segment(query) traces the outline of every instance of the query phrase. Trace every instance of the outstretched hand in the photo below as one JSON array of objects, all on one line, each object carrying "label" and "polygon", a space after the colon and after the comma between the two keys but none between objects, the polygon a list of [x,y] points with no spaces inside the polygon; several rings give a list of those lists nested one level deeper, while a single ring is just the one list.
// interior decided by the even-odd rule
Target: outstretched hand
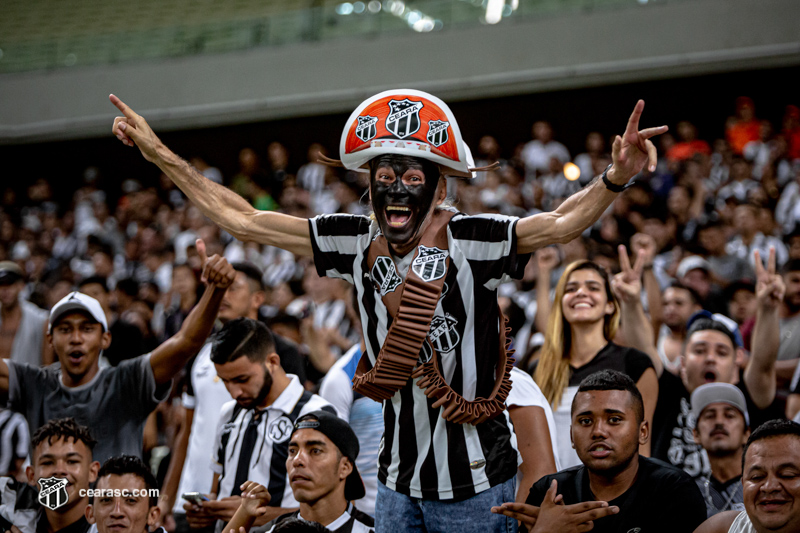
[{"label": "outstretched hand", "polygon": [[756,297],[758,305],[765,309],[773,310],[778,308],[782,303],[785,292],[785,285],[781,276],[776,273],[776,252],[774,247],[770,247],[769,256],[766,269],[764,266],[758,250],[754,250],[754,259],[756,279]]},{"label": "outstretched hand", "polygon": [[641,278],[645,260],[645,251],[640,249],[636,256],[633,266],[631,266],[626,247],[623,245],[618,246],[619,260],[621,271],[612,278],[611,283],[612,290],[619,300],[626,303],[636,303],[640,297],[642,288]]},{"label": "outstretched hand", "polygon": [[550,487],[546,493],[531,533],[566,533],[590,531],[594,526],[593,521],[619,512],[619,508],[615,506],[609,506],[607,502],[601,501],[591,501],[568,505],[563,504],[563,498],[557,494],[557,481],[553,480]]},{"label": "outstretched hand", "polygon": [[203,267],[201,278],[203,282],[221,289],[227,289],[233,282],[235,278],[236,272],[230,263],[223,257],[216,254],[209,258],[207,255],[205,243],[202,239],[196,239],[196,248]]},{"label": "outstretched hand", "polygon": [[111,102],[124,114],[115,118],[112,129],[112,133],[124,144],[128,146],[138,146],[142,154],[147,161],[153,162],[157,156],[157,148],[160,144],[160,141],[143,117],[136,113],[116,96],[112,94],[108,96]]},{"label": "outstretched hand", "polygon": [[630,117],[624,135],[615,137],[612,149],[613,166],[608,175],[608,180],[621,185],[626,183],[643,169],[646,163],[650,172],[655,171],[657,161],[657,149],[650,139],[656,135],[662,134],[668,131],[668,126],[663,126],[639,130],[639,121],[644,108],[644,101],[639,99]]}]

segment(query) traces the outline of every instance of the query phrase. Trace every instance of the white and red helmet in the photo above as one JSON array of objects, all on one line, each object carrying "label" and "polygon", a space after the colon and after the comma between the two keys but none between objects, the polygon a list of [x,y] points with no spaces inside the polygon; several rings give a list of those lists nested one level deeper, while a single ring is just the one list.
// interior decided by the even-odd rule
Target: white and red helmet
[{"label": "white and red helmet", "polygon": [[377,94],[362,102],[350,116],[347,122],[340,141],[340,156],[342,165],[349,170],[360,170],[374,157],[387,154],[396,154],[423,158],[447,168],[445,174],[466,177],[474,177],[471,168],[474,164],[470,153],[462,139],[460,130],[453,114],[447,105],[437,97],[421,91],[410,89],[396,89]]}]

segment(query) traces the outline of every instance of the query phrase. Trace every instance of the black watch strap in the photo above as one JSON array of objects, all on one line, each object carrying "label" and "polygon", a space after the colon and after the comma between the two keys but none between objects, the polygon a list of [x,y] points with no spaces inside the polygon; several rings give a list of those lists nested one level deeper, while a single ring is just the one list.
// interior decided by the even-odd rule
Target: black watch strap
[{"label": "black watch strap", "polygon": [[608,170],[613,166],[610,163],[606,168],[601,175],[601,178],[606,188],[611,191],[619,194],[631,186],[632,182],[627,183],[629,184],[621,185],[615,184],[608,180],[607,175]]}]

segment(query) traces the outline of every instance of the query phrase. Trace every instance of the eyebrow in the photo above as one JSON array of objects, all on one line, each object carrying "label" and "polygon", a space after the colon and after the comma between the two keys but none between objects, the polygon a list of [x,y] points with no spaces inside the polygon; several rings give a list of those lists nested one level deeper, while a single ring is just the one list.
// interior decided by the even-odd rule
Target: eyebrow
[{"label": "eyebrow", "polygon": [[[602,413],[609,414],[620,414],[624,416],[625,412],[617,409],[606,409]],[[583,411],[585,412],[578,413],[574,416],[583,416],[595,414],[591,411]]]},{"label": "eyebrow", "polygon": [[[48,459],[56,459],[58,456],[54,454],[50,453],[46,453],[39,456],[39,460],[47,458]],[[66,454],[63,456],[69,458],[73,457],[82,458],[82,455],[78,452],[69,452]]]}]

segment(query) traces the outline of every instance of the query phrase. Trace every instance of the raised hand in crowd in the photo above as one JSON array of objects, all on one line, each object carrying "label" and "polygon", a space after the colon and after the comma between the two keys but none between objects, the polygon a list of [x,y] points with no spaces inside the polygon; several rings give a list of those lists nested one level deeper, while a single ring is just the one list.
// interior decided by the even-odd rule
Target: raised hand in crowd
[{"label": "raised hand in crowd", "polygon": [[218,255],[207,257],[205,243],[200,238],[195,243],[203,265],[202,278],[208,285],[202,297],[183,323],[179,331],[153,351],[150,361],[156,383],[166,383],[184,367],[189,358],[198,352],[211,332],[218,310],[226,291],[235,278],[235,270],[225,258]]},{"label": "raised hand in crowd", "polygon": [[763,409],[767,407],[774,401],[777,389],[777,357],[780,344],[780,311],[785,291],[783,278],[777,273],[775,248],[771,246],[766,267],[763,265],[759,250],[754,251],[754,265],[756,277],[756,298],[757,302],[756,317],[751,343],[751,357],[743,373],[755,405]]},{"label": "raised hand in crowd", "polygon": [[633,305],[640,300],[642,288],[642,284],[641,280],[643,268],[645,263],[645,250],[640,247],[637,253],[632,266],[625,245],[618,246],[619,260],[621,271],[614,276],[611,281],[612,289],[617,297],[622,303]]},{"label": "raised hand in crowd", "polygon": [[786,288],[782,276],[777,273],[776,262],[776,253],[775,248],[770,248],[769,256],[766,268],[764,266],[758,250],[754,250],[755,263],[756,285],[756,299],[759,306],[765,310],[775,311],[779,309],[782,303]]}]

